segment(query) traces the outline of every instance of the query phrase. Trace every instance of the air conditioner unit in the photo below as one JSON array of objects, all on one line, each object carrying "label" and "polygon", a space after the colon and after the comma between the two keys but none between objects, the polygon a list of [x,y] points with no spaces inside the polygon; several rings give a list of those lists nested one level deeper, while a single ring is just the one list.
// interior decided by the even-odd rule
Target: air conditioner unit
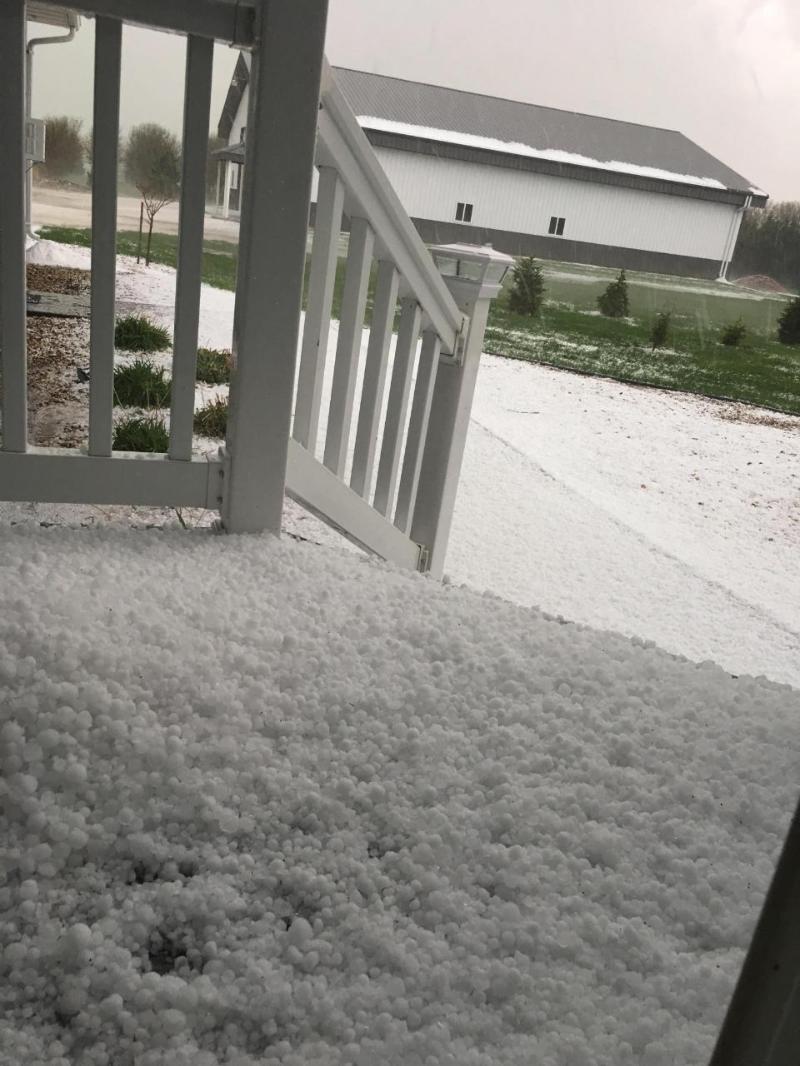
[{"label": "air conditioner unit", "polygon": [[40,119],[27,119],[25,130],[25,155],[28,160],[35,163],[45,161],[45,133],[46,125],[44,121]]}]

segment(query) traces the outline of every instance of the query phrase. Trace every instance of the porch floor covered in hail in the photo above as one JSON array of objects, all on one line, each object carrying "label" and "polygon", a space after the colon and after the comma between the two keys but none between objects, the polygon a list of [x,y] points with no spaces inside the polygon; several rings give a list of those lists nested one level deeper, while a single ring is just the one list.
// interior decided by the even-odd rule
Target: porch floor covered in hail
[{"label": "porch floor covered in hail", "polygon": [[0,527],[0,673],[3,881],[0,897],[0,1057],[7,1062],[133,1066],[386,1063],[698,1066],[707,1061],[796,799],[800,721],[795,690],[670,656],[651,644],[571,624],[498,598],[404,572],[344,551],[285,538],[220,536],[206,530],[75,529],[2,523]]}]

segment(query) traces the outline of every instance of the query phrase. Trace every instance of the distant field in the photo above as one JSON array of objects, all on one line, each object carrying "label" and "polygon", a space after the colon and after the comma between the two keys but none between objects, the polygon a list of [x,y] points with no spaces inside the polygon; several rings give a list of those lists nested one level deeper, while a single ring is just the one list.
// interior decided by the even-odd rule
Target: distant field
[{"label": "distant field", "polygon": [[[668,310],[687,325],[692,324],[698,332],[722,326],[741,317],[749,329],[773,335],[786,298],[749,292],[727,283],[662,275],[627,272],[632,317],[638,318],[652,317],[657,311]],[[548,301],[567,304],[578,310],[597,310],[597,297],[619,272],[613,269],[566,263],[543,262]]]},{"label": "distant field", "polygon": [[[545,308],[538,319],[525,318],[508,312],[505,292],[492,309],[484,349],[495,354],[621,380],[748,402],[800,414],[800,348],[787,347],[774,340],[775,328],[786,299],[738,292],[731,286],[697,280],[650,275],[628,274],[631,318],[620,321],[598,315],[596,299],[617,271],[552,263],[543,264],[547,287]],[[666,348],[652,351],[648,339],[654,315],[663,309],[672,312],[671,335]],[[719,342],[720,328],[741,316],[750,331],[739,347],[729,348]]]},{"label": "distant field", "polygon": [[[484,349],[495,354],[621,380],[748,402],[800,414],[800,349],[780,345],[773,337],[785,298],[746,292],[717,282],[631,272],[628,277],[632,318],[619,322],[598,315],[596,299],[617,272],[611,269],[548,261],[542,264],[546,280],[546,304],[541,318],[529,319],[511,314],[506,307],[506,293],[492,306]],[[236,284],[237,245],[221,240],[204,241],[203,281],[231,291]],[[672,332],[668,348],[651,353],[648,338],[653,316],[662,309],[672,312]],[[87,246],[91,241],[91,230],[51,226],[40,229],[43,238]],[[175,267],[177,259],[177,236],[153,234],[153,261]],[[718,341],[721,327],[741,317],[749,329],[748,338],[737,348],[727,348]],[[120,254],[136,254],[137,233],[119,232],[116,245]],[[335,282],[333,312],[338,317],[346,261],[340,258]],[[366,316],[369,323],[375,277],[372,271]]]}]

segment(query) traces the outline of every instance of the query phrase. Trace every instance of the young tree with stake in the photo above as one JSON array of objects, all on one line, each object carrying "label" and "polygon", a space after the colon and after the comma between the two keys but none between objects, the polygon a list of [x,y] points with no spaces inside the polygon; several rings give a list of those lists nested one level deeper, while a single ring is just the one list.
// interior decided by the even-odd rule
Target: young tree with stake
[{"label": "young tree with stake", "polygon": [[130,132],[124,154],[124,159],[127,176],[141,194],[148,221],[148,233],[146,253],[146,265],[150,264],[153,227],[155,216],[165,205],[177,199],[179,191],[180,169],[180,146],[176,137],[157,124],[148,123],[136,126]]}]

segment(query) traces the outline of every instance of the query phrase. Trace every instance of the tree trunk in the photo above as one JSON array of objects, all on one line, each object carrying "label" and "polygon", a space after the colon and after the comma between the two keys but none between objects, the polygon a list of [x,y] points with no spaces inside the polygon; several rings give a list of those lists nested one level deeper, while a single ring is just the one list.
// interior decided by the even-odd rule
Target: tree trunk
[{"label": "tree trunk", "polygon": [[154,218],[151,214],[149,217],[149,224],[146,254],[146,266],[149,266],[151,261],[151,244]]},{"label": "tree trunk", "polygon": [[137,252],[137,264],[140,262],[142,245],[143,227],[144,203],[140,202],[140,213],[138,237]]}]

